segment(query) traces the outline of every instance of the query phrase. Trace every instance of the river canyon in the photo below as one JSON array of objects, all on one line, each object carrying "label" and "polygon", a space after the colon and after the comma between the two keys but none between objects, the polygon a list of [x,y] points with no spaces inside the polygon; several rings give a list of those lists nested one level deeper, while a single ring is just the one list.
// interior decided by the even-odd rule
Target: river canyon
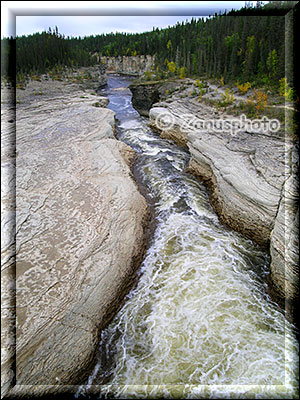
[{"label": "river canyon", "polygon": [[[2,278],[4,285],[4,320],[9,331],[4,331],[4,388],[8,390],[12,381],[14,316],[10,311],[14,305],[11,296],[16,278],[16,313],[17,385],[8,393],[8,398],[57,396],[88,398],[298,398],[298,348],[296,327],[286,319],[285,312],[270,295],[271,256],[268,248],[233,230],[215,212],[207,186],[194,175],[192,157],[198,154],[196,148],[187,146],[186,137],[181,143],[173,132],[157,132],[154,116],[167,109],[172,112],[173,103],[166,99],[141,116],[133,107],[130,87],[132,77],[110,73],[97,91],[97,77],[82,91],[76,83],[46,82],[42,93],[40,82],[33,82],[18,96],[16,156],[12,142],[13,114],[8,107],[1,116],[5,122],[2,163],[5,181],[9,188],[13,183],[14,156],[16,160],[17,241],[15,249],[10,231],[14,217],[9,192],[5,198],[4,223],[6,237]],[[12,267],[16,250],[16,276]],[[249,150],[243,141],[245,154]]]},{"label": "river canyon", "polygon": [[78,397],[97,393],[100,397],[131,398],[257,398],[295,398],[296,394],[297,379],[296,364],[297,344],[294,327],[286,319],[283,312],[268,294],[268,284],[270,257],[267,251],[221,223],[210,204],[206,187],[186,171],[190,156],[185,148],[177,146],[170,140],[162,138],[149,127],[147,118],[142,117],[133,109],[128,88],[130,81],[127,77],[109,76],[108,87],[100,92],[108,96],[110,102],[108,107],[115,111],[118,122],[117,137],[137,151],[137,159],[134,166],[134,174],[153,209],[155,217],[155,229],[145,258],[139,271],[139,282],[126,298],[126,303],[108,327],[102,331],[99,345],[98,360],[86,385],[82,385],[77,393]]}]

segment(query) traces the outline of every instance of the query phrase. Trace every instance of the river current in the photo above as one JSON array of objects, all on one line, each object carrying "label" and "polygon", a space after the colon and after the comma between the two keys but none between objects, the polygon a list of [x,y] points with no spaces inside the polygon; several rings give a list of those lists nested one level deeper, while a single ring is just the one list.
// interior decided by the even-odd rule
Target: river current
[{"label": "river current", "polygon": [[286,320],[281,310],[268,296],[266,283],[269,272],[269,255],[253,243],[220,223],[209,202],[206,188],[193,177],[184,171],[189,159],[189,153],[167,140],[162,139],[147,126],[147,119],[139,116],[132,106],[129,77],[109,76],[107,87],[100,91],[109,97],[109,108],[115,111],[118,121],[118,138],[132,147],[138,155],[134,170],[137,178],[146,189],[148,199],[154,208],[156,228],[140,270],[138,284],[128,295],[125,304],[107,328],[102,332],[98,360],[87,384],[80,387],[79,393],[87,397],[92,393],[104,398],[297,398],[298,376],[297,368],[298,348],[293,326]]}]

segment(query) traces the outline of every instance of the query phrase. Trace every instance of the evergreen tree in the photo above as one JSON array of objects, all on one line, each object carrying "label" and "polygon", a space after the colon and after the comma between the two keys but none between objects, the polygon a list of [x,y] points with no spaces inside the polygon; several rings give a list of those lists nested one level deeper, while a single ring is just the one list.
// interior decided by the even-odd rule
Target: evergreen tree
[{"label": "evergreen tree", "polygon": [[[16,54],[15,65],[17,71],[13,72],[12,62],[8,63],[2,62],[2,76],[46,73],[57,69],[61,71],[63,67],[72,67],[88,66],[97,63],[101,56],[153,55],[160,74],[164,71],[174,74],[184,70],[186,75],[203,75],[220,78],[222,76],[228,81],[247,81],[252,80],[259,83],[276,82],[285,76],[285,27],[291,35],[292,23],[285,25],[285,14],[296,2],[279,2],[260,3],[255,7],[245,7],[240,10],[233,10],[225,15],[216,15],[205,20],[192,18],[190,22],[179,22],[174,26],[163,29],[156,28],[149,32],[139,33],[113,33],[87,36],[83,38],[64,37],[60,34],[57,26],[44,32],[26,36],[2,39],[2,59],[7,58],[12,59],[13,54]],[[288,65],[288,82],[292,79],[291,69]],[[173,63],[176,67],[173,73]]]}]

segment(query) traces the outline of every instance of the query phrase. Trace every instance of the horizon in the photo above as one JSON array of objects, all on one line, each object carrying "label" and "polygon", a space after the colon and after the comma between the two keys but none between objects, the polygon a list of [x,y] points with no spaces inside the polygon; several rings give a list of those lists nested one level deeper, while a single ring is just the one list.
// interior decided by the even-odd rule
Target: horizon
[{"label": "horizon", "polygon": [[[212,16],[216,13],[222,13],[241,8],[245,6],[245,1],[191,1],[183,3],[178,1],[151,1],[141,4],[134,2],[117,2],[105,4],[93,1],[88,1],[83,3],[76,1],[71,4],[67,2],[47,1],[36,7],[37,2],[19,2],[9,1],[2,5],[2,20],[1,37],[15,37],[28,36],[40,32],[44,32],[57,26],[60,34],[72,38],[113,33],[139,33],[148,32],[154,29],[164,29],[182,22],[189,21],[193,18],[197,19]],[[254,6],[257,2],[252,2]]]}]

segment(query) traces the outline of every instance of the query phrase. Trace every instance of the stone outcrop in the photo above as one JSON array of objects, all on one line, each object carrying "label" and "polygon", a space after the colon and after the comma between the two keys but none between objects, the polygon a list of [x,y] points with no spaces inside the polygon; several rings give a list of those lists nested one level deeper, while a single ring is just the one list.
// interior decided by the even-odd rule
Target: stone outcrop
[{"label": "stone outcrop", "polygon": [[74,77],[80,78],[83,80],[82,81],[81,85],[87,89],[92,89],[96,90],[99,88],[104,87],[107,83],[106,69],[104,65],[100,62],[98,65],[87,67],[82,67],[77,70],[76,69],[73,73]]},{"label": "stone outcrop", "polygon": [[[82,67],[72,71],[70,70],[66,72],[60,77],[50,76],[46,74],[42,75],[39,79],[33,79],[28,81],[24,86],[23,90],[17,90],[16,101],[19,109],[30,102],[34,102],[42,100],[48,100],[54,97],[62,96],[67,99],[72,93],[77,93],[79,97],[83,98],[92,94],[95,96],[98,89],[105,86],[107,83],[107,78],[103,71],[103,67],[97,66],[90,67]],[[100,100],[104,104],[100,107],[107,105],[107,98],[94,98],[95,102]]]},{"label": "stone outcrop", "polygon": [[146,85],[138,84],[132,84],[128,87],[132,93],[132,104],[134,108],[138,111],[140,115],[149,116],[149,111],[155,102],[156,104],[160,99],[159,83],[154,83],[152,84],[144,84]]},{"label": "stone outcrop", "polygon": [[140,115],[149,117],[149,112],[153,105],[166,97],[168,97],[168,93],[172,92],[179,88],[177,81],[173,80],[167,81],[150,81],[133,83],[128,87],[132,93],[132,104],[134,108],[138,111]]},{"label": "stone outcrop", "polygon": [[[93,106],[97,100],[104,105],[105,100],[91,95],[81,97],[82,91],[23,104],[17,111],[16,148],[16,159],[4,149],[2,170],[9,169],[11,174],[16,160],[16,263],[15,276],[12,263],[13,247],[13,237],[10,230],[5,231],[14,215],[9,190],[3,197],[5,208],[4,229],[6,244],[4,248],[3,273],[5,311],[3,315],[4,323],[11,324],[14,316],[9,298],[16,277],[16,342],[4,332],[3,386],[7,392],[12,377],[10,368],[14,343],[16,347],[16,385],[9,394],[13,398],[17,394],[31,395],[37,391],[39,395],[50,390],[54,391],[65,385],[80,384],[88,373],[96,351],[100,330],[114,314],[135,278],[135,271],[142,258],[146,242],[144,229],[148,214],[146,202],[139,192],[132,178],[129,166],[135,156],[132,149],[114,138],[114,112],[108,109]],[[6,137],[9,142],[11,132],[6,132]]]},{"label": "stone outcrop", "polygon": [[[150,123],[157,128],[155,121],[161,120],[164,114],[171,113],[175,121],[172,127],[163,131],[163,136],[177,141],[181,144],[185,144],[190,151],[191,157],[189,168],[204,179],[210,185],[212,202],[221,219],[232,227],[264,245],[268,244],[276,215],[281,194],[282,185],[285,178],[284,171],[285,151],[283,143],[279,139],[268,137],[269,145],[266,149],[266,137],[259,134],[250,134],[241,131],[238,135],[233,136],[228,132],[217,133],[210,130],[200,133],[196,130],[182,129],[184,121],[179,115],[190,115],[192,107],[186,100],[179,100],[167,105],[167,108],[155,107],[150,112]],[[208,119],[212,114],[208,106],[197,105],[197,112]]]},{"label": "stone outcrop", "polygon": [[293,162],[293,169],[290,161],[294,146],[293,141],[281,131],[277,132],[254,130],[227,131],[223,130],[216,131],[211,128],[199,129],[196,121],[215,119],[226,119],[234,126],[233,117],[217,110],[205,102],[199,102],[187,96],[179,96],[175,94],[166,101],[154,105],[149,114],[149,124],[165,138],[171,139],[188,148],[192,158],[187,169],[206,182],[210,189],[211,202],[221,221],[262,245],[270,248],[271,258],[271,279],[278,295],[289,304],[286,308],[291,318],[293,304],[298,295],[298,238],[297,233],[298,209],[297,203],[298,195],[296,178],[297,162]]},{"label": "stone outcrop", "polygon": [[99,61],[104,65],[106,65],[106,69],[107,73],[117,73],[133,75],[138,76],[143,75],[145,71],[150,71],[154,64],[154,57],[150,55],[138,55],[136,56],[125,56],[109,57],[105,56],[101,57]]},{"label": "stone outcrop", "polygon": [[296,300],[298,296],[299,284],[299,179],[298,146],[295,146],[290,153],[291,157],[287,162],[290,163],[290,170],[288,177],[284,183],[278,211],[275,221],[273,230],[271,234],[271,242],[270,251],[272,263],[271,264],[272,276],[278,298],[285,301],[284,305],[289,314],[293,316],[295,320],[298,316],[298,312]]},{"label": "stone outcrop", "polygon": [[16,129],[14,104],[15,98],[13,88],[1,87],[1,193],[1,393],[3,397],[6,394],[11,386],[14,376],[15,334],[15,218],[16,214],[15,210],[15,127]]}]

